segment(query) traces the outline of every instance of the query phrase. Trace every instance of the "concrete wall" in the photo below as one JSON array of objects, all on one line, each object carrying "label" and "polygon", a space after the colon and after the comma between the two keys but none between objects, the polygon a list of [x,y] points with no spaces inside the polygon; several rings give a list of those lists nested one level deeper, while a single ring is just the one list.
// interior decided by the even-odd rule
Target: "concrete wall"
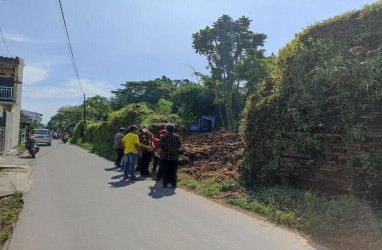
[{"label": "concrete wall", "polygon": [[[13,120],[13,115],[11,112],[7,111],[6,129],[5,146],[5,151],[10,149],[14,147],[13,138],[14,131],[13,124],[14,118]],[[18,129],[15,130],[18,131]]]},{"label": "concrete wall", "polygon": [[24,60],[18,57],[14,58],[0,57],[0,69],[3,74],[1,77],[14,77],[14,94],[12,102],[8,101],[2,102],[1,104],[6,107],[10,114],[7,118],[7,123],[8,125],[6,129],[7,133],[7,140],[9,140],[7,145],[11,148],[16,147],[19,143],[19,136],[20,120],[21,106],[22,86],[23,76]]}]

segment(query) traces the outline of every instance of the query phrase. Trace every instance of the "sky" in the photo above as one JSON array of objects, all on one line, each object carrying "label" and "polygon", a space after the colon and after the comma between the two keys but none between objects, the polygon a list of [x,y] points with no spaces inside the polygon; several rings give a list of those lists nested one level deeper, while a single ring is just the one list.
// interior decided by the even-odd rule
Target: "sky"
[{"label": "sky", "polygon": [[[196,53],[192,46],[192,34],[212,24],[225,13],[235,20],[244,15],[252,20],[251,30],[258,33],[264,33],[268,36],[264,47],[267,55],[275,54],[307,26],[349,11],[361,8],[366,4],[372,4],[377,0],[197,0],[114,0],[110,1],[92,0],[61,0],[74,55],[83,90],[87,98],[97,95],[112,97],[111,90],[116,90],[127,81],[150,80],[164,76],[174,79],[189,79],[196,82],[192,68],[199,72],[208,73],[206,69],[207,63],[205,57]],[[58,0],[0,0],[0,27],[4,36],[5,44],[0,36],[0,56],[23,58],[25,63],[22,96],[22,109],[43,114],[43,123],[47,123],[52,115],[56,114],[58,108],[68,105],[80,105],[84,99],[71,63]]]}]

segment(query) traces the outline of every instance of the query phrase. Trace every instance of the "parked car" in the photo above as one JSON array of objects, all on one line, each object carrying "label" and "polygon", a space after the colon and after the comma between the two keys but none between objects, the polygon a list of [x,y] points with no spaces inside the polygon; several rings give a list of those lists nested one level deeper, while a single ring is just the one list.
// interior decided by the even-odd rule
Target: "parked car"
[{"label": "parked car", "polygon": [[52,140],[52,134],[50,130],[46,129],[34,129],[31,136],[36,142],[37,143],[43,143],[48,145],[51,146]]}]

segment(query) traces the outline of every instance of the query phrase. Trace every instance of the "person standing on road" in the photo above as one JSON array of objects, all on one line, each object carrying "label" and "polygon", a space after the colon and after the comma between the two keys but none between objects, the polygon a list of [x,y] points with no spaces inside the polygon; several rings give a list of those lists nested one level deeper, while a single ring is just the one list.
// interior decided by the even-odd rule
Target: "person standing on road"
[{"label": "person standing on road", "polygon": [[138,127],[134,125],[132,125],[129,129],[129,133],[128,133],[122,138],[121,142],[124,147],[125,147],[124,152],[124,175],[123,180],[127,180],[129,177],[131,181],[136,179],[135,172],[135,167],[140,149],[139,144],[139,139],[137,134],[138,132]]},{"label": "person standing on road", "polygon": [[121,142],[121,141],[124,136],[123,132],[125,131],[125,128],[120,128],[118,133],[114,135],[114,143],[113,147],[117,152],[117,156],[114,166],[115,164],[116,169],[121,168],[121,161],[123,157],[124,153],[124,147]]},{"label": "person standing on road", "polygon": [[163,136],[160,140],[159,146],[160,150],[160,159],[162,160],[163,182],[163,187],[166,188],[169,182],[172,186],[172,188],[177,188],[177,172],[178,166],[179,150],[182,146],[182,144],[179,136],[174,133],[175,127],[171,124],[167,124],[166,127],[167,134]]},{"label": "person standing on road", "polygon": [[136,166],[138,156],[140,152],[140,147],[141,147],[148,150],[152,150],[152,146],[147,146],[139,142],[138,131],[138,127],[135,125],[133,125],[129,127],[129,132],[122,138],[121,142],[124,147],[125,147],[124,152],[124,175],[123,180],[128,180],[126,179],[130,178],[130,180],[136,180],[135,171],[135,164]]},{"label": "person standing on road", "polygon": [[[153,170],[152,175],[153,173],[153,179],[155,179],[157,181],[161,181],[162,179],[162,162],[160,159],[160,151],[159,147],[160,139],[161,138],[168,133],[167,132],[166,130],[160,130],[159,133],[159,138],[157,138],[153,137],[153,151],[154,155],[153,166]],[[157,169],[158,167],[158,171],[156,171]],[[156,177],[155,175],[156,172]]]},{"label": "person standing on road", "polygon": [[[139,168],[140,176],[145,177],[150,176],[149,167],[152,156],[152,151],[151,151],[147,149],[143,148],[140,155],[139,160]],[[140,143],[147,146],[151,146],[153,137],[152,133],[148,130],[148,126],[143,124],[142,128],[142,132],[140,132],[138,136],[139,138]]]}]

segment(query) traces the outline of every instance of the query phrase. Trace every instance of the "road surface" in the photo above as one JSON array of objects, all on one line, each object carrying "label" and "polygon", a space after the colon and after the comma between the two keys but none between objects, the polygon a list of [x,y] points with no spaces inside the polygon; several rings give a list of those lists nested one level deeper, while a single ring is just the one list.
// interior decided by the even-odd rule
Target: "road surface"
[{"label": "road surface", "polygon": [[180,189],[163,189],[160,184],[148,179],[134,182],[122,181],[122,173],[112,170],[113,163],[68,143],[64,144],[60,141],[54,141],[52,146],[41,147],[32,167],[32,184],[29,192],[23,195],[25,203],[8,248],[13,250],[100,249],[194,249],[294,249],[317,249],[300,236],[220,205]]}]

